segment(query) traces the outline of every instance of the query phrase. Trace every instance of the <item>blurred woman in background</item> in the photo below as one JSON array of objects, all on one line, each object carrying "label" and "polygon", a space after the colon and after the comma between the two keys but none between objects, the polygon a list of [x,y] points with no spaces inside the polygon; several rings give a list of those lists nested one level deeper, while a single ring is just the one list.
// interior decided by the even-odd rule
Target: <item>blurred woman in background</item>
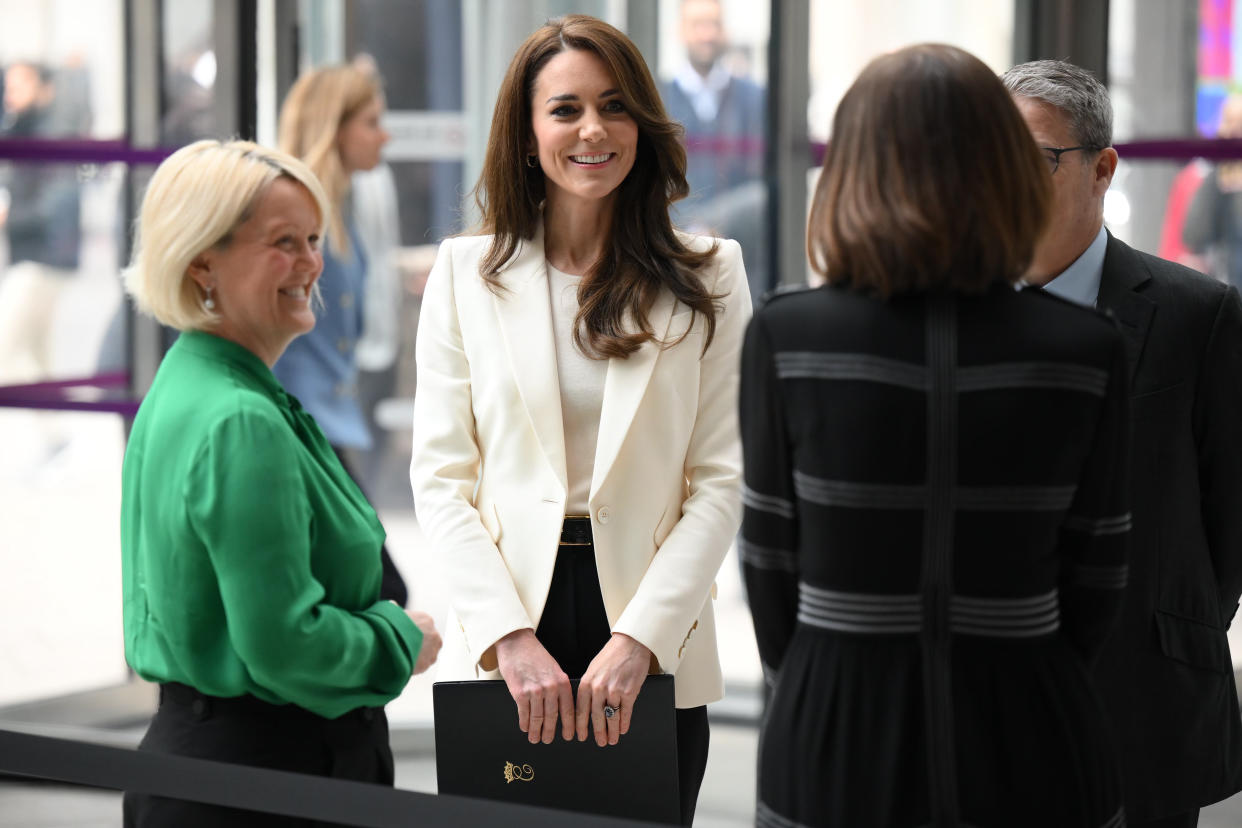
[{"label": "blurred woman in background", "polygon": [[[379,77],[355,65],[338,65],[315,69],[301,76],[289,91],[279,117],[279,149],[302,160],[322,183],[328,202],[327,235],[323,249],[324,270],[319,285],[323,304],[314,330],[293,342],[273,370],[280,382],[315,417],[344,466],[362,485],[345,452],[370,449],[372,440],[367,417],[359,403],[356,347],[362,334],[366,289],[367,258],[350,214],[350,175],[372,169],[380,163],[382,149],[390,137],[380,124],[385,102]],[[384,573],[381,595],[403,606],[408,602],[408,590],[386,547],[381,551]]]}]

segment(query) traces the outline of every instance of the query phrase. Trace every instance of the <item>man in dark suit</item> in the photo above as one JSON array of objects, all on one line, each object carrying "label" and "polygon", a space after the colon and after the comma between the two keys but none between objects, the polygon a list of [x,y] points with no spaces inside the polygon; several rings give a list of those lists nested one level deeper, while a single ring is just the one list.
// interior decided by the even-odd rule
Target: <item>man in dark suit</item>
[{"label": "man in dark suit", "polygon": [[1226,633],[1242,592],[1242,306],[1237,291],[1189,269],[1135,250],[1113,237],[1103,227],[1103,201],[1119,160],[1112,141],[1112,113],[1107,91],[1088,71],[1061,61],[1038,61],[1014,67],[1002,77],[1047,159],[1054,187],[1054,215],[1037,249],[1027,281],[1071,299],[1110,311],[1121,325],[1130,362],[1133,424],[1132,501],[1133,527],[1132,555],[1123,617],[1095,667],[1094,676],[1118,743],[1126,785],[1126,811],[1131,828],[1179,828],[1197,825],[1199,808],[1242,790],[1242,725]]},{"label": "man in dark suit", "polygon": [[664,84],[661,92],[670,117],[684,125],[690,197],[675,206],[675,220],[688,229],[737,239],[741,243],[751,290],[757,299],[768,289],[763,213],[766,202],[766,189],[763,181],[765,90],[752,80],[737,73],[729,66],[728,43],[720,0],[681,0],[679,32],[687,57],[671,81]]}]

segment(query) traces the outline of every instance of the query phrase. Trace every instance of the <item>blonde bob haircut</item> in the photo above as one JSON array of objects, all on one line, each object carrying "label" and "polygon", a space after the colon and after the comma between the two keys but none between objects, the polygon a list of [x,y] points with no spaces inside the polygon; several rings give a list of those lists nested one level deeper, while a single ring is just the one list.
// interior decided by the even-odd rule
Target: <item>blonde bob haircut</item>
[{"label": "blonde bob haircut", "polygon": [[342,64],[315,69],[299,77],[290,90],[282,106],[279,119],[278,144],[281,150],[304,161],[323,184],[330,206],[327,238],[333,251],[344,254],[351,250],[343,218],[343,206],[351,183],[339,151],[338,137],[340,130],[351,118],[383,94],[380,78],[354,65]]},{"label": "blonde bob haircut", "polygon": [[179,149],[160,164],[146,189],[136,228],[133,257],[124,275],[126,288],[141,311],[178,330],[210,330],[220,317],[205,306],[201,288],[187,274],[194,257],[214,247],[227,247],[235,230],[249,219],[259,198],[273,181],[283,176],[304,186],[317,205],[321,237],[329,214],[327,195],[307,165],[284,153],[246,141],[201,140]]}]

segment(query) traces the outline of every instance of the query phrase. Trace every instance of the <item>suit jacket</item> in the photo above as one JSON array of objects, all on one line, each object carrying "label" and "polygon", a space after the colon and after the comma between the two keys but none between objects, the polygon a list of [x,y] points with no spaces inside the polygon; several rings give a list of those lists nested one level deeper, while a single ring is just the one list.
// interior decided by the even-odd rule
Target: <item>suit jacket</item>
[{"label": "suit jacket", "polygon": [[687,179],[691,188],[690,199],[677,205],[678,212],[697,212],[701,205],[746,182],[762,178],[764,152],[765,90],[746,77],[733,76],[723,91],[716,117],[710,121],[700,119],[689,97],[675,80],[665,83],[663,90],[664,101],[670,117],[684,125],[688,158]]},{"label": "suit jacket", "polygon": [[1115,314],[1125,338],[1132,379],[1132,565],[1121,623],[1104,649],[1096,673],[1121,749],[1127,785],[1127,816],[1145,821],[1185,811],[1225,798],[1242,788],[1242,726],[1226,634],[1242,591],[1242,307],[1236,290],[1179,265],[1134,250],[1110,235],[1105,257],[1098,306]]},{"label": "suit jacket", "polygon": [[[455,619],[448,623],[438,676],[442,679],[497,678],[494,642],[513,631],[538,625],[552,578],[567,495],[565,447],[542,232],[523,244],[502,272],[504,295],[493,294],[479,276],[479,263],[492,237],[463,237],[444,241],[425,289],[417,339],[418,386],[415,401],[412,484],[418,517],[441,565]],[[739,349],[751,306],[739,246],[722,240],[713,266],[703,275],[708,288],[723,304],[711,347],[704,353],[704,324],[698,315],[684,340],[666,349],[650,341],[627,359],[609,360],[589,502],[602,597],[612,631],[632,636],[651,650],[659,670],[676,675],[676,705],[691,708],[718,699],[723,693],[712,610],[713,579],[740,523],[740,453],[736,409]],[[666,293],[655,302],[648,319],[657,336],[674,338],[690,326],[692,313]],[[711,240],[686,236],[687,243],[704,250]]]}]

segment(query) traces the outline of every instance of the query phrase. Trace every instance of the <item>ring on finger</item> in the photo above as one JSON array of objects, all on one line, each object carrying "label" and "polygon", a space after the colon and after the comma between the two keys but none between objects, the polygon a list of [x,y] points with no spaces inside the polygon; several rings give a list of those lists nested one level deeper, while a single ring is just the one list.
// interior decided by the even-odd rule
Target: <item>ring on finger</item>
[{"label": "ring on finger", "polygon": [[603,713],[606,718],[610,719],[617,715],[620,711],[620,703],[616,706],[608,705],[603,706]]}]

